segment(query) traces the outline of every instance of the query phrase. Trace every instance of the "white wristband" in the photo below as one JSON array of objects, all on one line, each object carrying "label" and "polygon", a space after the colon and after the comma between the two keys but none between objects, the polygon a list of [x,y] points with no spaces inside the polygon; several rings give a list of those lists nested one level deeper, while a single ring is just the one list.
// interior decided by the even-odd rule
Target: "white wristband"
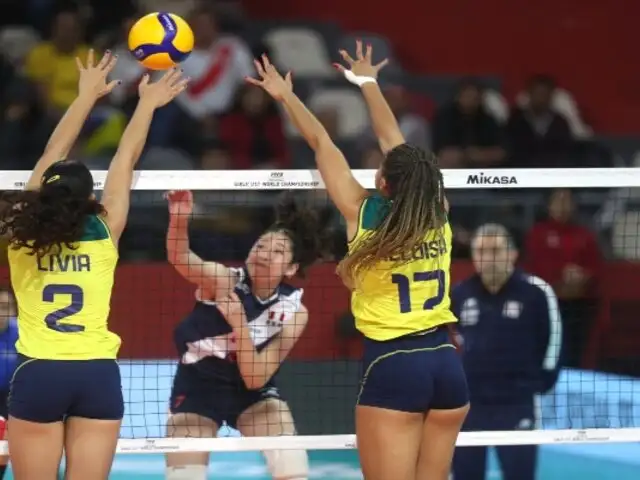
[{"label": "white wristband", "polygon": [[351,83],[360,87],[367,83],[377,83],[377,81],[374,77],[360,76],[355,75],[351,70],[346,70],[345,68],[344,73],[345,78]]}]

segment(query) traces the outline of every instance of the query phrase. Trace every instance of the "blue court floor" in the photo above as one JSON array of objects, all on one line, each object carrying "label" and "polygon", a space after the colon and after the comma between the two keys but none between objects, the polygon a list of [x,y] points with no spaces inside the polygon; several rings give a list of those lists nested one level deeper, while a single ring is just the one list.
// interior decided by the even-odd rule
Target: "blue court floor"
[{"label": "blue court floor", "polygon": [[[538,474],[538,480],[562,480],[573,477],[583,480],[636,480],[640,478],[640,444],[602,444],[598,445],[554,445],[541,447]],[[167,414],[167,404],[173,369],[173,364],[163,362],[131,363],[121,363],[124,391],[128,409],[123,426],[123,437],[134,438],[159,437]],[[208,478],[218,480],[237,480],[242,479],[265,480],[270,479],[260,453],[212,454]],[[310,451],[310,478],[318,480],[349,480],[362,478],[355,451]],[[151,454],[147,455],[118,455],[110,479],[115,480],[160,480],[164,478],[164,456]],[[499,469],[493,454],[488,467],[487,480],[501,480]],[[237,435],[232,431],[226,431],[222,435]]]}]

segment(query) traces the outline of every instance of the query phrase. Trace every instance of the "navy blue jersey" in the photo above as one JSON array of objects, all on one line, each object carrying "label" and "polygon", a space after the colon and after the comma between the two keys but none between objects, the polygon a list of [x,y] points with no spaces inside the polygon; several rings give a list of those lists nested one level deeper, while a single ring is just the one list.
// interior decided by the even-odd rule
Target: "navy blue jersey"
[{"label": "navy blue jersey", "polygon": [[493,294],[486,289],[478,275],[474,276],[456,286],[452,291],[452,309],[460,321],[459,326],[464,354],[463,358],[470,391],[471,403],[525,401],[552,388],[557,379],[561,344],[562,327],[556,295],[551,287],[540,279],[516,270],[500,291]]},{"label": "navy blue jersey", "polygon": [[[230,383],[244,383],[236,362],[235,343],[232,328],[218,309],[215,302],[200,298],[199,292],[196,292],[196,303],[193,310],[174,330],[174,341],[181,357],[180,362],[185,365],[194,365],[203,376]],[[237,282],[234,290],[243,304],[253,343],[258,352],[279,336],[285,324],[294,320],[296,312],[300,309],[303,290],[284,283],[280,284],[270,298],[262,301],[252,293],[251,281],[246,268],[231,268],[232,274],[237,276]]]},{"label": "navy blue jersey", "polygon": [[12,377],[17,365],[18,360],[16,348],[15,346],[18,338],[18,330],[17,319],[13,318],[9,320],[6,330],[0,333],[0,391],[8,391]]}]

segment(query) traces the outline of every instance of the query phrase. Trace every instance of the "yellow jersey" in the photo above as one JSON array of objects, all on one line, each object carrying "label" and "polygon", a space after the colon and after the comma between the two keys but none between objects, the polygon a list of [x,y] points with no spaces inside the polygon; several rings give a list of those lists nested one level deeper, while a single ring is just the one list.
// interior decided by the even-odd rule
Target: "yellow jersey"
[{"label": "yellow jersey", "polygon": [[[444,324],[456,322],[456,318],[450,309],[450,277],[452,234],[450,226],[447,222],[440,231],[429,232],[425,237],[424,242],[414,248],[409,262],[397,266],[395,258],[380,261],[375,267],[368,270],[356,281],[351,300],[351,309],[356,321],[356,327],[365,337],[375,340],[384,341],[419,332]],[[389,200],[375,193],[364,200],[360,210],[356,235],[349,243],[349,254],[357,249],[361,241],[381,223],[389,209]]]},{"label": "yellow jersey", "polygon": [[40,258],[24,248],[16,249],[10,246],[8,253],[12,284],[18,304],[18,319],[19,337],[16,348],[19,353],[31,358],[51,360],[75,360],[116,359],[121,341],[117,335],[109,331],[107,327],[115,270],[118,259],[118,252],[106,224],[97,216],[90,216],[87,221],[83,237],[71,250],[64,245],[60,252],[46,255]]}]

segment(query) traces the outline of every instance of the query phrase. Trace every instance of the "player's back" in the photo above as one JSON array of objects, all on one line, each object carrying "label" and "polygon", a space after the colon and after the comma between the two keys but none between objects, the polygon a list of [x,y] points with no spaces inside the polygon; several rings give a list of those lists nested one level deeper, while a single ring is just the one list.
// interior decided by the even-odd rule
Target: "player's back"
[{"label": "player's back", "polygon": [[115,269],[118,259],[118,253],[107,226],[99,216],[89,216],[86,221],[84,235],[71,249],[64,245],[60,251],[55,249],[40,258],[24,248],[15,249],[10,247],[8,253],[11,272],[11,279],[18,305],[19,340],[16,346],[19,353],[30,358],[53,360],[75,360],[116,359],[120,344],[119,337],[108,330],[107,326]]},{"label": "player's back", "polygon": [[[456,318],[451,311],[449,299],[452,232],[447,222],[442,228],[428,232],[423,241],[414,247],[405,262],[398,264],[399,258],[391,258],[381,261],[374,267],[366,271],[356,282],[356,287],[352,294],[351,306],[356,322],[356,326],[366,337],[376,340],[387,340],[422,331],[444,324],[456,322]],[[353,252],[363,240],[380,225],[389,211],[389,201],[377,194],[366,198],[360,210],[358,231],[349,244],[349,251]]]}]

